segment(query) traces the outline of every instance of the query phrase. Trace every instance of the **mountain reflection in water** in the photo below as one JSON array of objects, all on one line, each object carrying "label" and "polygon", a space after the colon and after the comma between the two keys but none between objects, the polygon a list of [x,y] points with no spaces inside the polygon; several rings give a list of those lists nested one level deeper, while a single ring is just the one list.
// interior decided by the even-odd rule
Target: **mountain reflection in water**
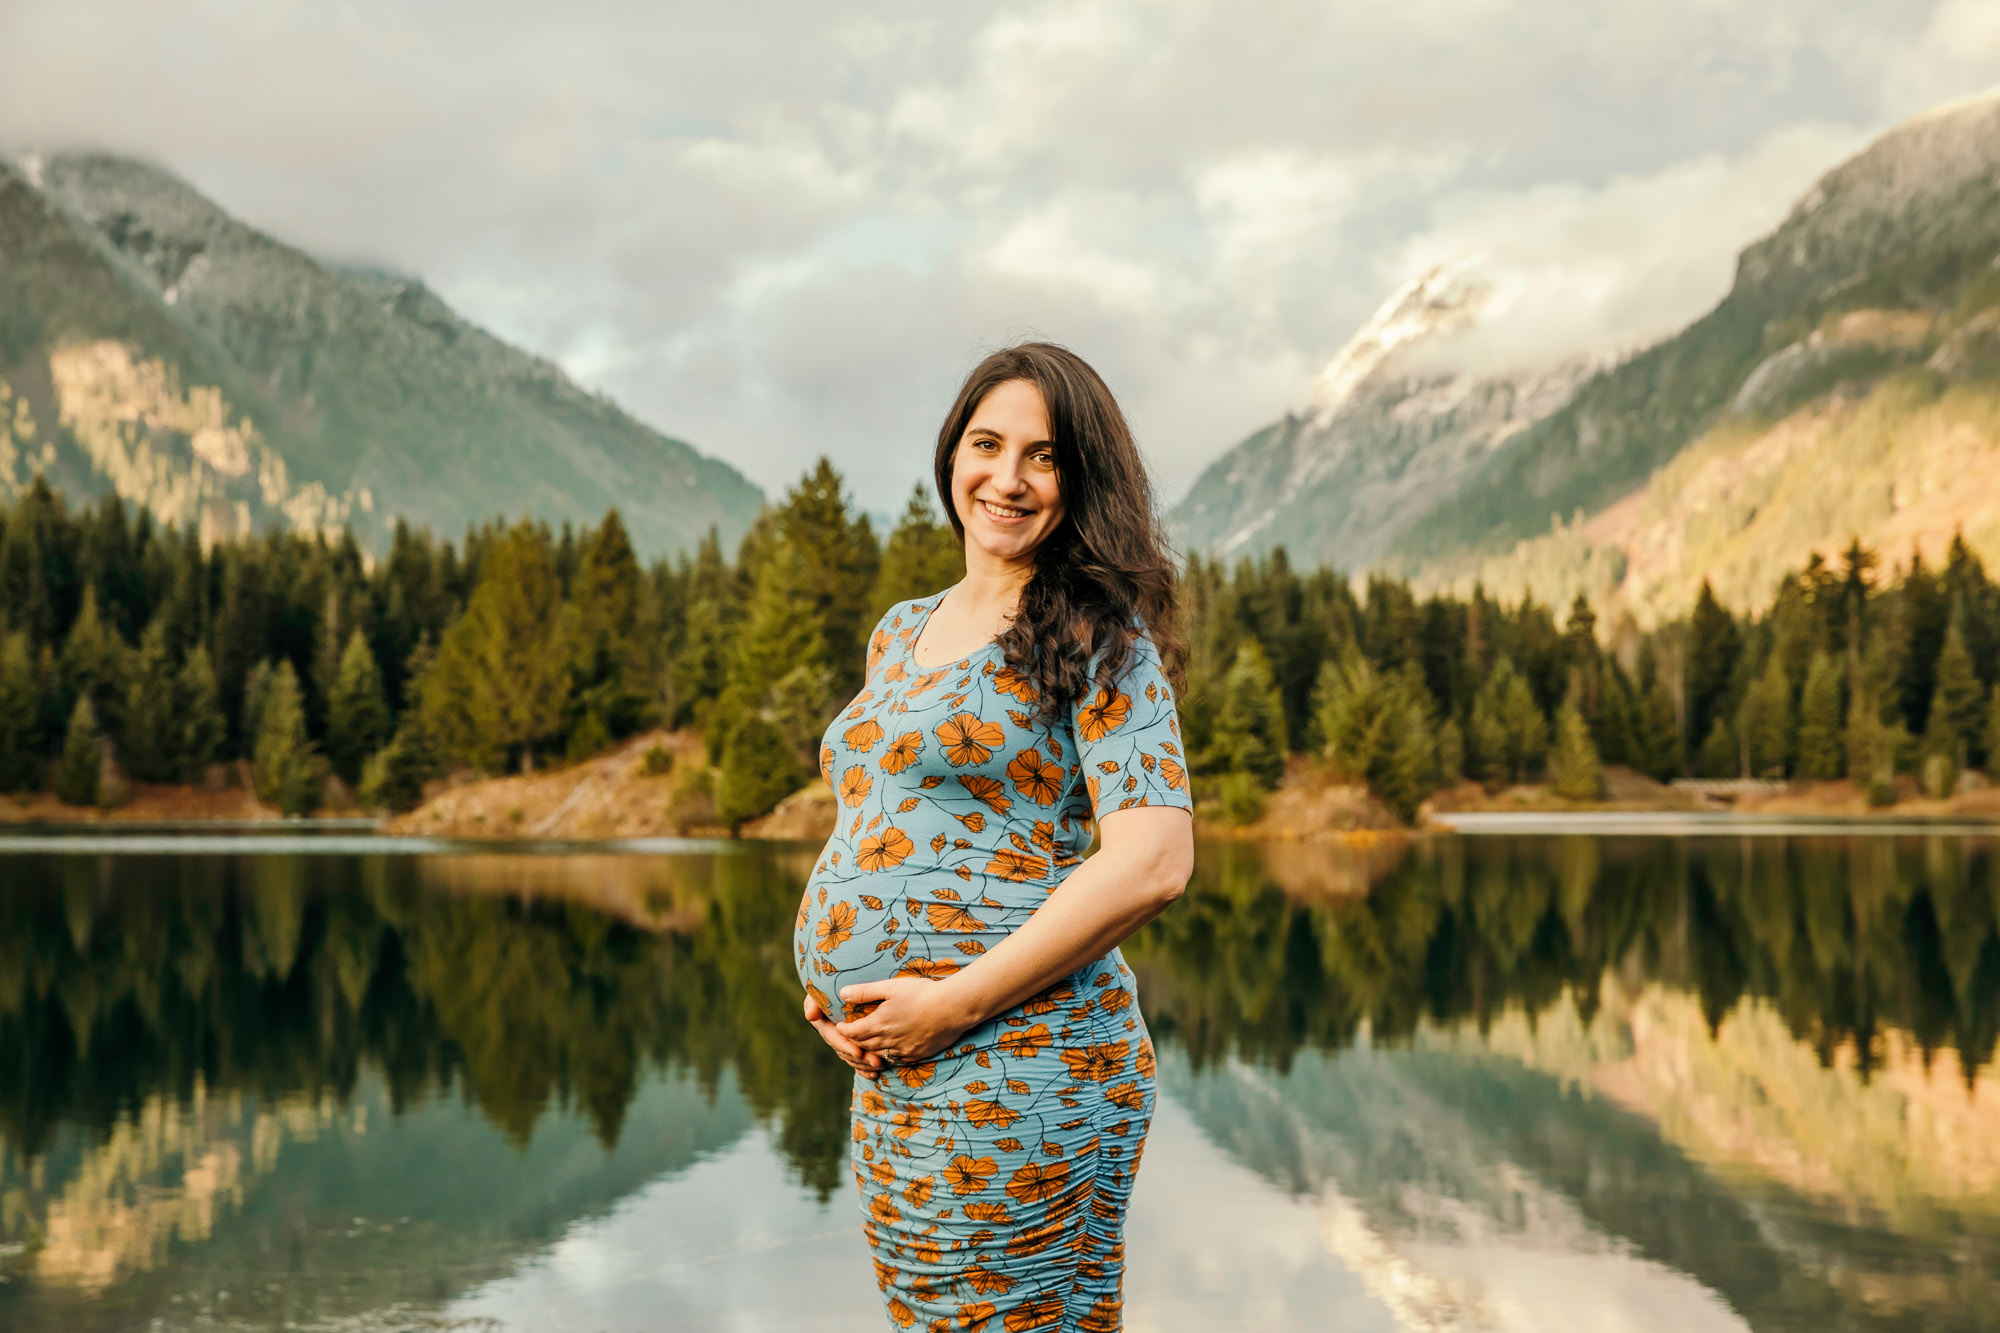
[{"label": "mountain reflection in water", "polygon": [[[1990,1069],[2000,1022],[2000,861],[1994,841],[1966,836],[1665,838],[1442,838],[1351,854],[1307,846],[1204,845],[1190,892],[1128,946],[1175,1116],[1310,1212],[1325,1262],[1345,1269],[1386,1328],[1549,1328],[2000,1328],[2000,1087]],[[787,941],[813,849],[753,847],[673,856],[261,854],[0,856],[0,1328],[404,1328],[503,1277],[581,1226],[615,1227],[621,1206],[759,1141],[800,1191],[799,1227],[846,1227],[847,1073],[801,1021]],[[1202,1294],[1127,1287],[1134,1314],[1174,1328],[1173,1301]],[[1134,1223],[1135,1245],[1168,1246],[1174,1218]],[[1153,1192],[1190,1214],[1200,1202],[1163,1179]],[[864,1284],[852,1327],[880,1318]],[[1200,1277],[1226,1306],[1230,1274]]]}]

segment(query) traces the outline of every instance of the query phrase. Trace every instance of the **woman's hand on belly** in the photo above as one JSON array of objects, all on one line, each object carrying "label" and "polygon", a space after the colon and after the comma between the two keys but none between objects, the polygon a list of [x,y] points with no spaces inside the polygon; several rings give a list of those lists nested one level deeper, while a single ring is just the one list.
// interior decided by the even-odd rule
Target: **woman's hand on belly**
[{"label": "woman's hand on belly", "polygon": [[879,1077],[883,1064],[882,1057],[865,1051],[850,1039],[841,1034],[834,1023],[825,1015],[814,998],[809,995],[804,999],[804,1017],[841,1059],[859,1072],[871,1078]]},{"label": "woman's hand on belly", "polygon": [[935,979],[905,976],[870,982],[859,982],[842,987],[838,995],[850,1014],[873,1005],[872,1009],[833,1027],[835,1033],[888,1063],[908,1064],[925,1060],[947,1047],[981,1020],[963,1009],[957,989]]}]

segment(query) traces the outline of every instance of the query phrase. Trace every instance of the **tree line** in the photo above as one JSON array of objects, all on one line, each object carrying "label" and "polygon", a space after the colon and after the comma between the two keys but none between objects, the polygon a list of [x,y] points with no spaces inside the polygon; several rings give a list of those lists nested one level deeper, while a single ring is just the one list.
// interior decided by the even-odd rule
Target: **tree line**
[{"label": "tree line", "polygon": [[[741,823],[811,780],[826,718],[860,686],[868,631],[889,605],[951,585],[963,573],[960,545],[919,484],[886,538],[854,506],[841,478],[823,458],[726,555],[713,533],[692,553],[642,566],[614,509],[592,528],[492,522],[452,542],[399,524],[382,558],[369,560],[351,533],[274,532],[210,546],[111,497],[73,508],[39,478],[0,514],[0,791],[52,790],[74,805],[115,799],[103,780],[199,781],[217,761],[247,760],[258,794],[290,813],[315,808],[335,777],[371,808],[408,809],[430,779],[456,769],[494,773],[586,758],[652,726],[700,728],[707,762],[677,776],[673,795],[689,822]],[[1369,786],[1407,819],[1442,785],[1544,781],[1574,800],[1600,796],[1606,764],[1653,776],[1851,778],[1886,803],[1904,776],[1941,795],[2000,758],[2000,591],[1962,539],[1936,570],[1917,557],[1893,579],[1862,543],[1787,575],[1761,614],[1732,614],[1705,585],[1690,615],[1645,632],[1629,619],[1604,627],[1581,595],[1562,618],[1531,596],[1507,605],[1482,592],[1421,594],[1400,578],[1295,570],[1282,550],[1255,560],[1188,559],[1181,576],[1189,659],[1181,712],[1198,793],[1228,818],[1249,819],[1298,754]]]}]

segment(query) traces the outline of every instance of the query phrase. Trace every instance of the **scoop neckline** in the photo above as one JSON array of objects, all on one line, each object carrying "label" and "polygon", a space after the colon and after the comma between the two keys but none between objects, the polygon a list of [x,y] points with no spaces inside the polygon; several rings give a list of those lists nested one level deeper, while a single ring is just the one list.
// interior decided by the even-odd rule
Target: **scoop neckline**
[{"label": "scoop neckline", "polygon": [[909,664],[920,672],[938,671],[961,665],[969,666],[974,659],[991,651],[999,642],[999,637],[995,637],[971,654],[926,667],[916,660],[916,647],[933,613],[952,589],[948,587],[931,598],[928,605],[918,603],[922,608],[922,618],[909,638],[905,650],[905,657]]}]

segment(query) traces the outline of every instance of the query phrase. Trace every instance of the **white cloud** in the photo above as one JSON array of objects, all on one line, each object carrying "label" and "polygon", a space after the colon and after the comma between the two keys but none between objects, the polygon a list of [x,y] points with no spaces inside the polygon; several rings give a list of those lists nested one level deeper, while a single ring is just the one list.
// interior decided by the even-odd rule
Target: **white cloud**
[{"label": "white cloud", "polygon": [[1619,176],[1597,187],[1552,181],[1519,190],[1458,191],[1437,199],[1431,223],[1384,260],[1384,276],[1458,259],[1491,285],[1491,295],[1475,327],[1429,352],[1434,360],[1473,369],[1514,369],[1582,353],[1626,351],[1671,333],[1711,308],[1729,289],[1737,253],[1751,240],[1770,231],[1825,169],[1859,147],[1864,136],[1846,126],[1804,125],[1777,130],[1740,155],[1703,154],[1644,175]]},{"label": "white cloud", "polygon": [[1988,6],[1945,0],[1913,19],[1909,0],[1649,1],[1606,7],[1598,0],[1277,0],[1249,9],[1215,0],[1107,0],[930,7],[866,0],[835,7],[783,0],[696,7],[599,0],[533,12],[449,0],[416,9],[387,0],[217,0],[164,8],[149,0],[14,0],[0,5],[0,146],[103,146],[159,159],[244,218],[310,250],[417,271],[472,317],[564,364],[647,419],[781,487],[821,451],[852,475],[899,472],[879,506],[891,509],[923,462],[948,392],[982,347],[1026,331],[1070,342],[1111,375],[1172,493],[1223,448],[1306,395],[1313,371],[1426,256],[1480,248],[1500,279],[1510,344],[1460,349],[1481,359],[1632,341],[1662,332],[1721,294],[1735,249],[1775,220],[1816,172],[1925,94],[2000,78]]}]

